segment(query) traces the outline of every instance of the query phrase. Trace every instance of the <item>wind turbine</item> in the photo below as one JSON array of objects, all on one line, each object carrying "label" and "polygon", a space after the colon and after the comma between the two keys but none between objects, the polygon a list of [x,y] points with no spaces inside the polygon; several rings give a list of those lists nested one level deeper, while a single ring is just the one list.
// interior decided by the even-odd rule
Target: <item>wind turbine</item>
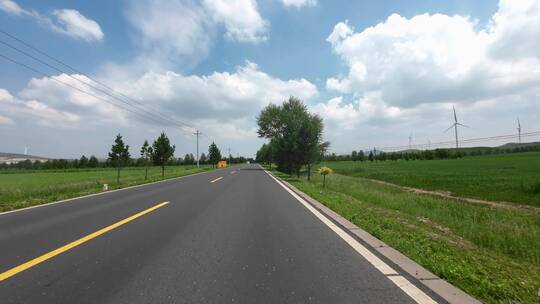
[{"label": "wind turbine", "polygon": [[25,146],[24,151],[24,155],[28,155],[28,148],[29,147]]},{"label": "wind turbine", "polygon": [[409,140],[409,150],[413,149],[412,148],[412,133],[411,133],[408,138]]},{"label": "wind turbine", "polygon": [[467,126],[460,123],[458,121],[455,108],[453,105],[453,107],[454,123],[447,129],[444,131],[446,132],[451,129],[454,128],[455,134],[456,149],[460,148],[459,147],[458,132],[458,126],[466,127],[468,128]]},{"label": "wind turbine", "polygon": [[518,131],[519,143],[521,146],[522,141],[521,140],[521,135],[522,129],[521,127],[519,117],[517,120],[518,125],[517,129]]}]

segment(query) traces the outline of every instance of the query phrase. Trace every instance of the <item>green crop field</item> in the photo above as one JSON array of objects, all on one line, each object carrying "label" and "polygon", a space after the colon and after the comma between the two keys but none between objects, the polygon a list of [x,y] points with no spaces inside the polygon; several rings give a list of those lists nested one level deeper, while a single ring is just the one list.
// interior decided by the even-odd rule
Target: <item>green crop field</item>
[{"label": "green crop field", "polygon": [[[116,185],[116,176],[117,172],[115,168],[94,169],[48,170],[27,171],[23,170],[8,170],[0,171],[0,212],[41,204],[54,201],[102,191],[103,184],[108,184],[110,190],[154,181],[161,180],[161,167],[149,167],[148,180],[144,180],[146,169],[138,167],[121,169],[121,183]],[[177,177],[209,170],[212,166],[203,166],[199,169],[194,166],[170,166],[165,168],[165,178]]]},{"label": "green crop field", "polygon": [[[538,303],[540,286],[540,214],[536,211],[518,208],[503,208],[470,203],[454,199],[425,195],[409,192],[393,186],[379,184],[366,179],[338,174],[328,175],[326,188],[322,188],[322,179],[317,173],[309,183],[304,177],[298,179],[276,172],[276,174],[370,233],[446,280],[486,303]],[[407,182],[406,178],[399,178],[398,171],[413,176],[415,164],[422,167],[421,176],[412,178],[414,182],[408,181],[411,186],[444,185],[434,179],[439,176],[438,171],[429,172],[435,168],[444,171],[455,167],[452,180],[449,172],[439,174],[452,181],[454,189],[461,189],[468,181],[459,181],[459,176],[472,180],[477,176],[480,180],[476,187],[481,188],[482,183],[496,182],[500,185],[519,183],[521,169],[527,172],[523,176],[533,177],[538,175],[530,167],[534,166],[529,162],[538,160],[538,155],[507,156],[479,159],[472,158],[454,161],[420,161],[416,162],[368,164],[337,163],[329,164],[341,172],[353,173],[361,172],[360,176],[379,177],[393,177],[395,182]],[[503,172],[512,172],[519,175],[504,179]],[[474,171],[485,167],[492,169],[485,173]],[[497,172],[497,176],[488,176]],[[473,192],[462,192],[469,195]],[[506,192],[502,191],[498,197]]]},{"label": "green crop field", "polygon": [[377,179],[401,185],[429,190],[450,192],[457,196],[496,201],[504,201],[530,205],[540,207],[540,153],[527,153],[464,157],[463,159],[399,161],[371,162],[367,161],[363,162],[356,161],[328,162],[321,164],[332,168],[337,173],[350,176]]}]

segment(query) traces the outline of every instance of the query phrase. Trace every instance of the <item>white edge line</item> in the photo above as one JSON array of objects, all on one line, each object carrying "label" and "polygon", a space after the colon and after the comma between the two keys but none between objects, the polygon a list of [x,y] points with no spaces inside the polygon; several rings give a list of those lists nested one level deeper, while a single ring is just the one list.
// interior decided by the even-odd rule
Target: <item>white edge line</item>
[{"label": "white edge line", "polygon": [[264,170],[267,174],[297,200],[307,209],[332,230],[358,253],[383,274],[415,301],[420,304],[436,304],[438,303],[413,284],[404,277],[400,275],[393,269],[380,259],[342,229],[331,221],[298,195],[282,183],[270,173],[266,170]]},{"label": "white edge line", "polygon": [[69,198],[63,200],[46,203],[27,207],[8,211],[0,212],[0,216],[12,213],[29,210],[31,209],[48,206],[67,202],[86,198],[96,196],[103,195],[120,191],[141,187],[173,180],[185,178],[193,176],[212,172],[213,170],[199,172],[192,174],[185,175],[183,176],[175,177],[163,180],[147,183],[136,185],[118,189],[99,192],[77,197]]}]

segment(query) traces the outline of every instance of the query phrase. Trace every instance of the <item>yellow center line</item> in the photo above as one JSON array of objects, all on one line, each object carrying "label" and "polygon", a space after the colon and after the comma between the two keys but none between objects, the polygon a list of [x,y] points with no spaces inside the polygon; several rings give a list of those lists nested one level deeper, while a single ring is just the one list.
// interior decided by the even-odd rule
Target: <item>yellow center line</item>
[{"label": "yellow center line", "polygon": [[222,179],[224,177],[220,177],[215,179],[211,181],[209,182],[212,183],[213,183],[218,181]]},{"label": "yellow center line", "polygon": [[159,208],[165,206],[171,202],[163,202],[159,204],[122,220],[99,230],[77,240],[67,244],[59,248],[47,253],[40,256],[0,274],[0,281],[6,280],[10,277],[41,263],[58,255],[84,243],[123,225]]}]

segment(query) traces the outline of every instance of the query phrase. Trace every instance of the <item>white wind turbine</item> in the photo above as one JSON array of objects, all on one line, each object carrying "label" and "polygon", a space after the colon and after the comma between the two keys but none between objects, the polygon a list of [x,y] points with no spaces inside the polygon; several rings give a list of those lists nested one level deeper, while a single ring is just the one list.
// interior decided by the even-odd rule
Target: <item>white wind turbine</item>
[{"label": "white wind turbine", "polygon": [[456,149],[459,148],[458,130],[458,126],[467,127],[468,129],[468,126],[464,125],[459,122],[458,121],[455,108],[453,105],[453,107],[454,123],[447,129],[444,131],[446,132],[451,129],[454,128],[455,134]]}]

